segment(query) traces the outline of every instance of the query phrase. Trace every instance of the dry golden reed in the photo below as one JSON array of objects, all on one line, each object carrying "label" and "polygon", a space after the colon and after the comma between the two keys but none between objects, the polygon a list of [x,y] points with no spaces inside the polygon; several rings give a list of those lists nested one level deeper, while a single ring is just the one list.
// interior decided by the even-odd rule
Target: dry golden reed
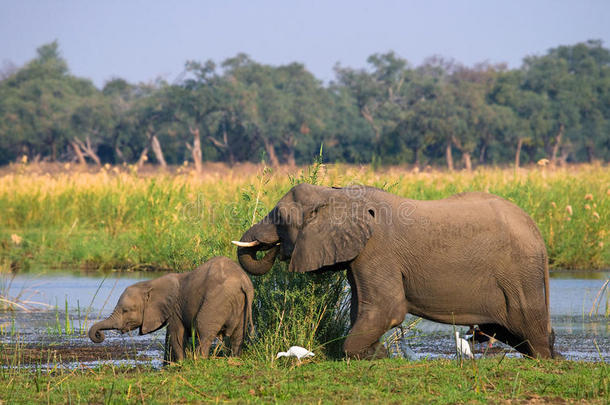
[{"label": "dry golden reed", "polygon": [[[3,263],[18,267],[34,264],[102,268],[170,268],[184,270],[214,255],[235,255],[229,240],[238,238],[253,221],[261,218],[288,189],[312,168],[271,170],[255,165],[244,165],[233,169],[219,165],[207,167],[203,174],[196,174],[186,165],[167,172],[139,171],[133,166],[104,167],[97,169],[59,166],[51,170],[31,167],[25,162],[5,171],[0,180],[0,256]],[[369,166],[352,166],[336,164],[319,166],[315,177],[318,184],[333,186],[362,184],[379,187],[398,195],[416,199],[438,199],[463,191],[482,191],[494,193],[513,201],[531,215],[539,226],[548,246],[551,264],[555,268],[606,268],[610,266],[610,254],[607,247],[610,218],[610,169],[604,165],[582,165],[560,168],[538,165],[525,169],[480,168],[472,172],[420,171],[394,167],[374,170]]]}]

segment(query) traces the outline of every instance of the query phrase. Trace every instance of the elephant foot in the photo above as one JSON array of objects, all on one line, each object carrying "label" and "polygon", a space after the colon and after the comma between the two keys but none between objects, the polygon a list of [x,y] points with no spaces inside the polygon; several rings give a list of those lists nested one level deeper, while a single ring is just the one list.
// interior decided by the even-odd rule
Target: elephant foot
[{"label": "elephant foot", "polygon": [[372,360],[386,358],[388,357],[388,352],[385,346],[381,342],[376,342],[371,346],[361,351],[356,352],[351,350],[345,350],[347,357],[352,359],[363,360]]},{"label": "elephant foot", "polygon": [[488,335],[493,336],[499,341],[511,346],[527,358],[556,358],[553,350],[554,336],[554,332],[548,337],[533,334],[522,336],[512,332],[505,327],[494,324],[479,325],[480,330]]}]

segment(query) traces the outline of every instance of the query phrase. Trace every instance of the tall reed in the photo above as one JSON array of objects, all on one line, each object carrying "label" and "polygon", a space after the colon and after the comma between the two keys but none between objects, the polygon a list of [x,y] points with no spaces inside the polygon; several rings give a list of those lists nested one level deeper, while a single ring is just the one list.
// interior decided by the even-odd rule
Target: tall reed
[{"label": "tall reed", "polygon": [[[147,269],[160,268],[187,270],[215,255],[235,256],[230,240],[237,238],[251,225],[253,218],[265,214],[291,186],[298,174],[290,176],[283,172],[249,167],[249,169],[194,175],[188,172],[159,174],[148,176],[118,168],[91,173],[64,171],[48,174],[14,172],[0,177],[0,260],[13,269],[42,264],[57,267],[76,266],[100,269],[121,268]],[[399,168],[388,168],[376,171],[369,166],[336,165],[317,167],[316,182],[323,185],[343,186],[356,183],[380,187],[401,196],[418,199],[442,198],[461,191],[489,191],[513,201],[533,217],[545,238],[552,268],[606,268],[610,266],[609,232],[610,214],[610,170],[604,165],[586,165],[554,169],[535,167],[518,171],[484,167],[471,172],[409,171]]]}]

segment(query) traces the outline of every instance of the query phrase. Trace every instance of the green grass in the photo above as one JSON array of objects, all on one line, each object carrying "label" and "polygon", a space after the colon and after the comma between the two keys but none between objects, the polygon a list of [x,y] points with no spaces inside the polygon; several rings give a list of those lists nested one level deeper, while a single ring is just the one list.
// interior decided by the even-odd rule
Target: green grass
[{"label": "green grass", "polygon": [[454,360],[441,360],[412,362],[395,359],[379,361],[327,361],[298,363],[292,359],[284,359],[273,363],[229,358],[187,362],[158,371],[145,368],[123,368],[108,366],[93,369],[81,368],[71,371],[57,369],[52,372],[3,370],[0,375],[0,398],[7,403],[166,403],[205,402],[299,402],[314,403],[371,402],[428,403],[485,402],[536,400],[543,402],[583,401],[589,403],[608,403],[610,396],[609,368],[607,364],[560,361],[537,361],[517,359],[490,359],[466,362],[461,366]]},{"label": "green grass", "polygon": [[243,171],[212,173],[202,176],[181,173],[141,176],[134,172],[102,169],[99,173],[63,172],[47,175],[27,171],[8,174],[0,178],[0,265],[13,268],[27,268],[33,265],[103,269],[118,268],[144,269],[165,268],[181,271],[191,269],[204,260],[216,255],[234,257],[235,251],[229,240],[238,238],[255,221],[261,218],[296,181],[307,181],[327,185],[365,184],[380,187],[401,196],[418,199],[438,199],[463,191],[489,191],[513,201],[533,217],[546,240],[552,268],[573,269],[597,269],[610,267],[610,233],[607,226],[610,221],[610,171],[607,166],[585,165],[553,170],[537,167],[526,170],[484,168],[471,172],[413,172],[397,169],[374,171],[369,167],[331,166],[314,166],[292,175],[272,172],[261,167]]}]

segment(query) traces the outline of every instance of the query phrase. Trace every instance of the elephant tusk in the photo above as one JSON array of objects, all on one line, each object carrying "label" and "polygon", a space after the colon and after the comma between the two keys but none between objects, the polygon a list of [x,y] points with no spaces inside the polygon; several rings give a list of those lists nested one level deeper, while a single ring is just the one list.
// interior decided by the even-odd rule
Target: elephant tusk
[{"label": "elephant tusk", "polygon": [[261,243],[260,242],[255,240],[255,241],[250,242],[232,241],[232,243],[240,247],[252,247],[257,246]]}]

